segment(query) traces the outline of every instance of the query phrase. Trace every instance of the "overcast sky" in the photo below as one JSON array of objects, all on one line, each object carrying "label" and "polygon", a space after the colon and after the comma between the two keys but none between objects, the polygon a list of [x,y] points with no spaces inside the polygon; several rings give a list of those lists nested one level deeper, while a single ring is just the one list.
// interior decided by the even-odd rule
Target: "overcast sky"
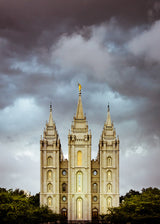
[{"label": "overcast sky", "polygon": [[98,149],[98,144],[105,120],[107,116],[107,104],[110,104],[111,117],[120,139],[120,194],[124,194],[131,189],[140,190],[144,187],[160,187],[160,72],[160,1],[151,0],[51,0],[0,0],[0,155],[0,187],[11,188],[18,188],[27,190],[34,194],[40,191],[40,151],[39,140],[49,116],[49,103],[53,103],[53,116],[61,141],[63,153],[67,158],[68,150],[67,136],[78,103],[78,81],[82,86],[82,95],[83,109],[86,114],[89,126],[92,132],[92,158],[96,157]]}]

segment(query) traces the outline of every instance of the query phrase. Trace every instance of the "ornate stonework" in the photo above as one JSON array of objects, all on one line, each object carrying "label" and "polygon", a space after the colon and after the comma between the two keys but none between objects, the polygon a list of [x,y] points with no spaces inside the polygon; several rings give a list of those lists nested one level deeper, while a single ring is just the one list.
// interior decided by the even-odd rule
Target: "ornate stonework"
[{"label": "ornate stonework", "polygon": [[106,214],[109,207],[114,207],[119,206],[119,138],[116,137],[116,133],[111,119],[109,106],[106,120],[99,143],[99,148],[97,158],[96,160],[91,160],[91,140],[92,138],[91,131],[88,131],[88,124],[84,115],[81,97],[81,86],[79,86],[79,96],[76,116],[74,116],[70,131],[68,135],[68,160],[63,158],[60,141],[52,115],[52,107],[50,107],[50,112],[49,121],[46,125],[43,135],[43,139],[40,140],[40,153],[41,157],[40,162],[41,175],[40,204],[43,205],[47,205],[55,213],[61,213],[69,218],[67,220],[90,220],[99,214]]}]

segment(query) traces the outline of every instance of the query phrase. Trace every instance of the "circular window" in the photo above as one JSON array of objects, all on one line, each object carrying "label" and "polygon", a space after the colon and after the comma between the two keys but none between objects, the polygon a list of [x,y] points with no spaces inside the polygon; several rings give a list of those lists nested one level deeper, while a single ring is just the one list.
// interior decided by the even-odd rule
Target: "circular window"
[{"label": "circular window", "polygon": [[94,177],[95,176],[97,175],[97,171],[95,169],[93,172]]},{"label": "circular window", "polygon": [[93,198],[93,202],[94,200],[96,203],[97,199],[97,196],[94,196]]},{"label": "circular window", "polygon": [[64,202],[67,200],[66,196],[63,196],[62,199]]},{"label": "circular window", "polygon": [[66,174],[66,170],[63,170],[62,173],[63,176],[67,175]]}]

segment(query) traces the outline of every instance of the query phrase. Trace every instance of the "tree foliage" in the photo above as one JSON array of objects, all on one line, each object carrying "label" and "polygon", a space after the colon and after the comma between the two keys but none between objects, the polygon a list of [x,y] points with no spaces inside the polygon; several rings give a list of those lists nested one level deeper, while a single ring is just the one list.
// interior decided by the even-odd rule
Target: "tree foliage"
[{"label": "tree foliage", "polygon": [[45,207],[40,207],[39,204],[39,193],[34,196],[26,196],[23,190],[16,189],[14,192],[11,188],[8,191],[4,188],[0,188],[0,223],[3,224],[23,224],[21,223],[30,224],[34,224],[52,221],[62,218],[58,214],[53,214],[51,210],[49,210],[47,206]]},{"label": "tree foliage", "polygon": [[160,190],[156,188],[148,188],[146,189],[142,189],[141,193],[137,191],[131,190],[125,195],[126,196],[121,197],[121,202],[119,207],[110,209],[110,213],[106,216],[106,220],[109,221],[114,224],[119,223],[125,223],[129,222],[134,223],[141,223],[146,224],[150,223],[159,224],[160,222]]},{"label": "tree foliage", "polygon": [[[160,190],[156,188],[145,188],[140,192],[132,190],[129,191],[125,196],[121,196],[120,201],[120,206],[116,208],[111,208],[109,213],[105,215],[104,214],[100,216],[101,223],[119,224],[123,224],[127,223],[136,224],[142,223],[143,224],[160,224]],[[0,224],[23,224],[21,223],[29,224],[36,224],[55,221],[56,220],[61,220],[61,223],[65,223],[65,218],[63,221],[63,217],[57,214],[53,214],[51,210],[49,210],[47,206],[45,207],[40,207],[39,202],[39,194],[32,196],[27,196],[23,190],[17,189],[13,191],[12,189],[7,190],[4,188],[0,188]],[[95,223],[98,221],[94,219]]]}]

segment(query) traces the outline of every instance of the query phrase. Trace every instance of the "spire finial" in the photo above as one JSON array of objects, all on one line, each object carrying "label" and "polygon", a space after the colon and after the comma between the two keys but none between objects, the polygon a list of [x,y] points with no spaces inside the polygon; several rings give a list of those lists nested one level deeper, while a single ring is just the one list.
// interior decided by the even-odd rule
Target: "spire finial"
[{"label": "spire finial", "polygon": [[108,104],[108,113],[110,110],[109,101]]},{"label": "spire finial", "polygon": [[81,85],[82,84],[78,83],[79,89],[79,96],[77,108],[76,117],[78,119],[84,119],[83,109],[81,97]]},{"label": "spire finial", "polygon": [[107,126],[111,126],[112,125],[110,113],[110,107],[108,102],[108,109],[107,118],[106,122]]},{"label": "spire finial", "polygon": [[48,124],[51,126],[53,125],[53,121],[52,112],[52,102],[50,102],[50,109],[49,122]]},{"label": "spire finial", "polygon": [[52,112],[52,102],[50,102],[50,112]]},{"label": "spire finial", "polygon": [[79,95],[81,95],[81,85],[82,84],[78,83],[79,91]]}]

